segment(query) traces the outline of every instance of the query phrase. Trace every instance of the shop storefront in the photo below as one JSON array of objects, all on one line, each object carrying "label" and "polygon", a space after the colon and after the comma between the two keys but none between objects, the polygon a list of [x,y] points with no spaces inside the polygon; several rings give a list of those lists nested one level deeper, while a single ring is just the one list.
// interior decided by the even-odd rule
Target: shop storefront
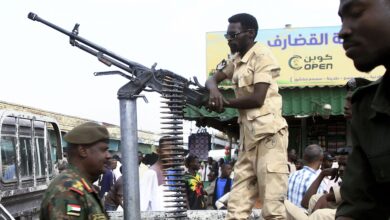
[{"label": "shop storefront", "polygon": [[283,98],[283,115],[287,120],[289,127],[289,148],[295,148],[300,156],[304,147],[310,144],[318,144],[328,151],[333,153],[337,148],[344,147],[351,145],[350,136],[350,128],[348,123],[343,114],[346,91],[345,87],[332,86],[332,87],[327,86],[325,87],[298,87],[281,89],[280,92]]},{"label": "shop storefront", "polygon": [[[349,79],[359,77],[373,81],[381,77],[385,69],[381,67],[375,69],[368,74],[357,71],[350,59],[345,56],[345,52],[342,46],[342,40],[338,36],[339,26],[326,27],[288,28],[259,30],[255,41],[269,47],[281,68],[280,74],[276,79],[280,89],[279,91],[283,98],[283,108],[282,113],[289,125],[289,148],[295,148],[301,157],[304,147],[310,144],[319,144],[326,150],[333,152],[339,148],[351,145],[350,134],[350,127],[343,114],[346,91],[345,84]],[[233,135],[238,136],[237,111],[233,109],[226,109],[224,113],[207,112],[205,108],[198,109],[188,105],[184,117],[189,120],[196,120],[199,125],[210,126],[225,132],[229,132]],[[218,63],[230,52],[223,31],[219,32],[211,32],[206,34],[206,42],[207,64],[206,71],[208,75],[213,73]],[[232,89],[222,90],[226,97],[234,96]],[[229,82],[223,83],[224,88],[229,88]]]}]

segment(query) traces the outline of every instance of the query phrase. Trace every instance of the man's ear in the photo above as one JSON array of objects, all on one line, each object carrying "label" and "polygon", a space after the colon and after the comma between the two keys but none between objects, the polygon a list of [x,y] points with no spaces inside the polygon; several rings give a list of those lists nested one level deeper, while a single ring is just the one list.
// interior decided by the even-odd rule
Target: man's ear
[{"label": "man's ear", "polygon": [[255,38],[256,34],[254,29],[250,29],[248,32],[250,36],[251,39],[255,40]]},{"label": "man's ear", "polygon": [[161,155],[161,152],[160,147],[156,147],[156,150],[155,150],[158,155]]},{"label": "man's ear", "polygon": [[80,157],[85,158],[88,156],[87,148],[82,145],[78,145],[77,150]]}]

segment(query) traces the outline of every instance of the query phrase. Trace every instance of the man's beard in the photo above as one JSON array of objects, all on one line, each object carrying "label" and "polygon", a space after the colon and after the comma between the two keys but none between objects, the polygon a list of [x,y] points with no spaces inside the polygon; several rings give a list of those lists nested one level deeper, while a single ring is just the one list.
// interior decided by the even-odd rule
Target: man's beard
[{"label": "man's beard", "polygon": [[235,53],[239,52],[238,49],[239,48],[235,45],[228,46],[230,47],[231,54],[235,54]]}]

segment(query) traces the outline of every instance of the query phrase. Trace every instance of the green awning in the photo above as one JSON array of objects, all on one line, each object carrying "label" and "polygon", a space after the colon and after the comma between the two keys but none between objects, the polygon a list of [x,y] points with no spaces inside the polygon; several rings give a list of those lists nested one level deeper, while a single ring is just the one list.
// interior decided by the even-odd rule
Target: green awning
[{"label": "green awning", "polygon": [[[238,132],[239,128],[238,129],[237,119],[238,113],[236,109],[230,108],[226,108],[224,112],[220,113],[208,111],[205,107],[198,108],[198,107],[188,104],[184,107],[184,119],[189,120],[196,121],[196,125],[199,127],[206,126],[212,127],[228,134],[232,134],[233,136],[237,137]],[[222,90],[222,93],[225,97],[230,98],[234,97],[234,92],[231,88],[227,90]]]},{"label": "green awning", "polygon": [[[238,116],[238,113],[236,109],[230,108],[226,108],[224,112],[220,113],[215,112],[211,112],[209,111],[204,107],[199,108],[189,104],[187,104],[184,110],[184,115],[185,119],[189,120],[193,119],[192,120],[200,118],[213,118],[220,121],[229,121]],[[233,89],[229,89],[225,90],[221,90],[222,93],[224,97],[229,98],[233,98],[235,97]]]},{"label": "green awning", "polygon": [[[319,115],[323,113],[323,108],[325,104],[329,104],[331,108],[331,115],[342,115],[343,113],[344,101],[346,93],[346,89],[343,87],[303,87],[305,88],[296,87],[294,88],[290,88],[280,89],[279,91],[283,99],[283,106],[282,110],[283,116],[302,116]],[[198,108],[191,105],[186,105],[184,112],[184,118],[187,120],[196,120],[198,126],[210,126],[222,131],[227,131],[225,130],[236,132],[238,128],[236,121],[237,119],[238,113],[236,109],[226,108],[224,112],[220,113],[212,112],[207,111],[205,107]],[[234,97],[234,92],[231,88],[226,90],[222,90],[223,95],[226,97]]]},{"label": "green awning", "polygon": [[303,88],[291,88],[280,89],[279,91],[282,96],[283,100],[283,106],[282,111],[284,116],[310,115],[321,114],[323,110],[323,106],[328,103],[331,107],[331,115],[342,115],[344,110],[344,102],[346,93],[346,89],[343,87],[314,87],[310,88],[307,87]]},{"label": "green awning", "polygon": [[[344,102],[346,91],[344,87],[310,87],[301,88],[295,87],[297,88],[290,88],[280,89],[279,91],[283,99],[283,116],[302,115],[312,115],[318,112],[324,104],[331,104],[331,115],[342,115],[343,113]],[[185,109],[185,118],[189,120],[205,117],[208,118],[214,118],[223,121],[228,121],[235,117],[237,117],[238,113],[236,109],[226,108],[225,112],[219,113],[207,111],[205,107],[198,108],[188,104]],[[231,88],[227,90],[222,90],[223,95],[226,97],[234,97],[234,92]]]},{"label": "green awning", "polygon": [[204,107],[199,108],[188,104],[185,108],[185,118],[191,120],[191,119],[206,118],[214,118],[220,121],[228,121],[238,116],[238,113],[236,109],[228,108],[226,108],[224,112],[220,113],[215,112],[211,112],[209,111]]}]

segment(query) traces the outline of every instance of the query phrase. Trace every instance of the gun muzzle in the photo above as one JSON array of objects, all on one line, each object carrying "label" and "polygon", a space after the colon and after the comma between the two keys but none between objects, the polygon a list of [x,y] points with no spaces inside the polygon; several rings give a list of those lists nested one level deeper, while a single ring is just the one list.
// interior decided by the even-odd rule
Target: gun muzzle
[{"label": "gun muzzle", "polygon": [[31,11],[28,15],[28,18],[35,21],[38,17],[38,15],[32,12]]}]

